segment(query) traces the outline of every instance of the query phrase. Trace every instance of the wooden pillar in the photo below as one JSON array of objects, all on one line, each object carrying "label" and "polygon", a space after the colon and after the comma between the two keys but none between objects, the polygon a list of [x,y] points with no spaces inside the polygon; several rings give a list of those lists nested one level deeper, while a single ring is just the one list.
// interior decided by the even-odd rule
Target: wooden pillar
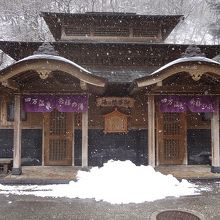
[{"label": "wooden pillar", "polygon": [[74,152],[75,148],[75,115],[73,111],[72,115],[73,113],[73,123],[72,121],[73,125],[72,132],[73,132],[72,137],[72,166],[75,166],[75,156]]},{"label": "wooden pillar", "polygon": [[153,167],[155,167],[155,133],[155,104],[154,97],[153,95],[149,95],[148,98],[148,164],[152,166]]},{"label": "wooden pillar", "polygon": [[217,104],[218,108],[216,112],[213,112],[212,118],[211,121],[211,137],[212,155],[212,162],[211,171],[214,173],[220,173],[220,157],[219,140],[219,99],[217,96]]},{"label": "wooden pillar", "polygon": [[21,99],[20,95],[15,95],[15,99],[14,116],[14,139],[13,146],[14,144],[13,157],[13,165],[12,174],[15,175],[19,175],[22,173],[21,162],[21,122],[20,118],[21,106]]},{"label": "wooden pillar", "polygon": [[82,113],[82,167],[87,167],[88,165],[88,109],[87,111]]}]

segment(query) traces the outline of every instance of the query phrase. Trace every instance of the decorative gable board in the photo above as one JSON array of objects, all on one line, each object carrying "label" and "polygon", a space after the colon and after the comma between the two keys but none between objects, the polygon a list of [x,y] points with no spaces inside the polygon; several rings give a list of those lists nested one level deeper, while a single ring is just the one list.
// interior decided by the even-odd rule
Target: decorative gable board
[{"label": "decorative gable board", "polygon": [[127,121],[128,115],[126,115],[120,112],[116,109],[114,111],[105,115],[104,116],[105,124],[104,133],[117,133],[122,132],[127,133],[128,131]]}]

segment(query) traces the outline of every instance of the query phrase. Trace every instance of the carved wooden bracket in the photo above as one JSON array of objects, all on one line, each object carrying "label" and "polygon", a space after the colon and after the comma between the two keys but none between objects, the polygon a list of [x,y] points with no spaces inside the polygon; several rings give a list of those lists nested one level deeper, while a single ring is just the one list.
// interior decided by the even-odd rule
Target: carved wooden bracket
[{"label": "carved wooden bracket", "polygon": [[164,82],[161,81],[157,82],[156,86],[157,85],[159,87],[160,87],[164,84],[162,83]]},{"label": "carved wooden bracket", "polygon": [[82,90],[87,90],[87,83],[83,81],[80,80],[80,86]]},{"label": "carved wooden bracket", "polygon": [[49,77],[50,73],[50,71],[48,70],[43,69],[41,70],[37,70],[38,73],[40,78],[43,79],[47,79]]},{"label": "carved wooden bracket", "polygon": [[189,73],[194,81],[199,81],[204,73],[195,71],[191,72],[189,72]]}]

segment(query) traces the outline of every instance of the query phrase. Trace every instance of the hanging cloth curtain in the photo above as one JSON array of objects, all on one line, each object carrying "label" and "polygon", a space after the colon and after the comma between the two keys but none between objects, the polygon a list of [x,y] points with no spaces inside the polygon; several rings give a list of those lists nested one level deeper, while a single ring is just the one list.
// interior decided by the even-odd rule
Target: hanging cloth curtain
[{"label": "hanging cloth curtain", "polygon": [[187,108],[187,103],[184,97],[180,96],[161,96],[160,99],[160,111],[163,112],[186,112]]},{"label": "hanging cloth curtain", "polygon": [[85,95],[61,95],[57,96],[47,95],[27,95],[23,96],[23,108],[25,112],[50,112],[52,111],[56,108],[58,111],[63,112],[84,112],[88,110],[88,97]]},{"label": "hanging cloth curtain", "polygon": [[183,96],[173,95],[171,96],[161,96],[159,100],[160,104],[160,111],[163,112],[186,112],[188,108],[191,112],[216,112],[218,109],[216,97],[212,96],[193,96],[195,97],[189,96]]},{"label": "hanging cloth curtain", "polygon": [[216,97],[212,96],[201,96],[197,97],[192,97],[189,99],[188,100],[187,105],[190,111],[193,112],[216,112],[218,110],[217,101]]}]

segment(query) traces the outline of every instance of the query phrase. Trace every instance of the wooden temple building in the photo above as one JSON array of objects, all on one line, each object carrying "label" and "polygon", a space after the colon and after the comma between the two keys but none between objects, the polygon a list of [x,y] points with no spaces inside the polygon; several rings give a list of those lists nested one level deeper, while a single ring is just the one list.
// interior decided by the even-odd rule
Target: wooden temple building
[{"label": "wooden temple building", "polygon": [[13,165],[12,174],[22,174],[22,165],[63,166],[100,166],[109,159],[118,160],[130,160],[138,165],[147,164],[154,166],[165,165],[210,164],[212,172],[220,172],[219,125],[220,65],[220,45],[189,45],[165,44],[165,40],[184,16],[139,15],[132,13],[93,13],[77,14],[49,13],[45,12],[41,14],[48,26],[55,40],[54,42],[10,42],[0,41],[0,49],[16,61],[0,70],[0,158],[13,158]]}]

